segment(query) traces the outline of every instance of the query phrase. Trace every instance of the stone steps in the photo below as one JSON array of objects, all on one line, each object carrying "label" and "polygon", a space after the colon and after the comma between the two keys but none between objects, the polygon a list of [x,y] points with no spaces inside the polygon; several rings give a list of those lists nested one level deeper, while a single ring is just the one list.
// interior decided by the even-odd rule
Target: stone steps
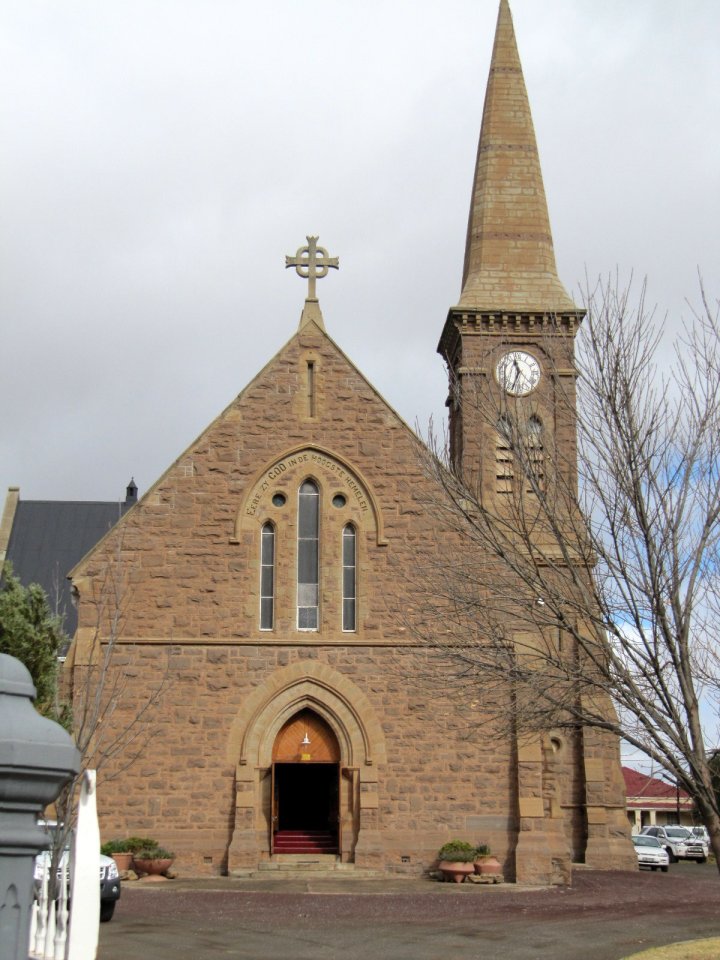
[{"label": "stone steps", "polygon": [[255,879],[276,880],[291,880],[306,877],[314,879],[332,878],[355,879],[361,880],[386,878],[385,872],[371,868],[357,867],[351,863],[342,863],[336,855],[322,855],[310,856],[291,854],[275,855],[271,861],[261,861],[255,869],[233,871],[233,876]]},{"label": "stone steps", "polygon": [[337,837],[329,831],[280,830],[276,833],[274,839],[274,850],[276,855],[290,855],[294,854],[309,855],[324,854],[333,855],[337,853]]},{"label": "stone steps", "polygon": [[281,868],[287,869],[306,870],[335,870],[338,865],[338,858],[336,854],[326,854],[320,853],[310,854],[289,853],[285,854],[275,854],[271,860],[259,863],[258,870],[271,872]]}]

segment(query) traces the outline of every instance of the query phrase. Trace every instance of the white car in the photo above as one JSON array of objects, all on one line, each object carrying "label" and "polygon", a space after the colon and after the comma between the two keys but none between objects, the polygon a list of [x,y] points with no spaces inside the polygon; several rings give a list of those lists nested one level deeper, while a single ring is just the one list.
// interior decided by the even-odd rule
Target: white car
[{"label": "white car", "polygon": [[659,841],[655,837],[642,834],[632,837],[632,839],[638,860],[638,864],[640,868],[646,867],[654,871],[660,868],[662,872],[667,872],[669,865],[669,857],[668,853]]},{"label": "white car", "polygon": [[706,863],[708,855],[708,847],[700,838],[696,837],[685,827],[669,825],[665,826],[647,826],[641,831],[640,836],[655,836],[668,852],[672,864],[680,859],[695,860],[698,864]]}]

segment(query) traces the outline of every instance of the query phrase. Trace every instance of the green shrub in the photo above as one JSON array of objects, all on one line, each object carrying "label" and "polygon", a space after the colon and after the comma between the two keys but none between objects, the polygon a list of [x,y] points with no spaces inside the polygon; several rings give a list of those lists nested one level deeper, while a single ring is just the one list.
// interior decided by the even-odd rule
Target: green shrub
[{"label": "green shrub", "polygon": [[101,845],[101,854],[107,856],[111,856],[115,853],[125,853],[132,852],[132,848],[128,845],[130,841],[126,840],[113,839]]},{"label": "green shrub", "polygon": [[126,847],[126,852],[131,852],[134,854],[141,850],[153,848],[158,848],[158,843],[154,839],[143,837],[137,837],[130,837],[125,841]]},{"label": "green shrub", "polygon": [[457,840],[451,840],[440,848],[438,855],[438,860],[458,862],[471,862],[475,859],[476,853],[476,847],[468,842]]},{"label": "green shrub", "polygon": [[134,852],[134,858],[137,860],[148,860],[173,859],[176,854],[156,845],[148,848],[138,850]]}]

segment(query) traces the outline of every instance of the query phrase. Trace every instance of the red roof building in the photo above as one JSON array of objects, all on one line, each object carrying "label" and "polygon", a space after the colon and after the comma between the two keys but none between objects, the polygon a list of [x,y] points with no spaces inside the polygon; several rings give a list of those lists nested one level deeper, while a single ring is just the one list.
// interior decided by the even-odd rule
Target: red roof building
[{"label": "red roof building", "polygon": [[623,766],[622,771],[624,777],[627,797],[626,808],[633,833],[638,833],[644,826],[674,824],[691,825],[695,822],[693,800],[687,792],[673,783],[646,775],[636,770]]}]

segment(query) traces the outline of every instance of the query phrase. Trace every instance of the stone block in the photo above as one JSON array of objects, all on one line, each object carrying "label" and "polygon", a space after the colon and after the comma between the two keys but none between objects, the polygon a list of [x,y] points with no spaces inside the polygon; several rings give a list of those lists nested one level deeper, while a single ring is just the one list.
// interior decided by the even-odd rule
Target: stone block
[{"label": "stone block", "polygon": [[542,818],[545,816],[544,803],[541,797],[521,797],[518,802],[519,808],[519,814],[521,818]]}]

